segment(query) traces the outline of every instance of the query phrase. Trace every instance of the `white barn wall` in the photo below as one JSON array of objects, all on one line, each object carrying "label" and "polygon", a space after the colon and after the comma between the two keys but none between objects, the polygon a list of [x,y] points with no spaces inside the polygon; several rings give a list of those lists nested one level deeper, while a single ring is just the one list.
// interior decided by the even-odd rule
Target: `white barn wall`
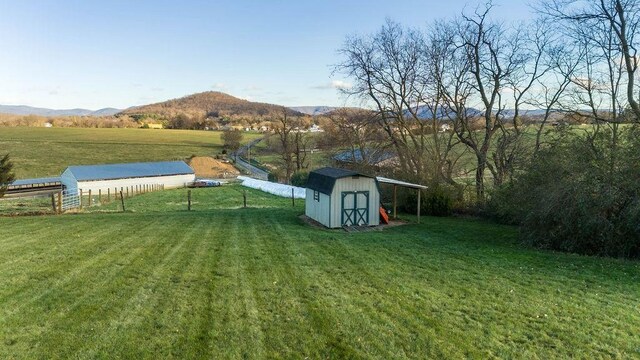
[{"label": "white barn wall", "polygon": [[333,227],[340,227],[342,224],[342,200],[341,196],[342,192],[347,191],[351,192],[356,191],[369,191],[369,226],[375,226],[379,225],[379,217],[380,195],[375,179],[364,177],[358,177],[354,178],[350,177],[343,178],[337,179],[332,192],[331,201],[331,210],[330,208],[331,218],[330,220]]},{"label": "white barn wall", "polygon": [[[81,189],[85,193],[90,190],[96,195],[100,189],[105,194],[109,188],[112,193],[116,188],[120,191],[120,188],[132,187],[143,185],[164,185],[165,189],[184,187],[186,184],[195,180],[195,174],[183,174],[181,175],[162,176],[152,177],[144,177],[121,179],[117,179],[90,181],[83,181],[77,182],[77,188],[78,194]],[[63,181],[63,182],[69,190],[73,188]],[[70,180],[68,183],[72,183]]]}]

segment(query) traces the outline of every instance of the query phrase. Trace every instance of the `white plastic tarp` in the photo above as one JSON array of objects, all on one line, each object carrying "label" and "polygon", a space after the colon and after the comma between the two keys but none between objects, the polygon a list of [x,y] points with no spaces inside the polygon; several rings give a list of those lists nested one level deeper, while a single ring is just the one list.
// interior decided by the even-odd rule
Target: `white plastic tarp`
[{"label": "white plastic tarp", "polygon": [[294,196],[295,198],[302,199],[306,197],[306,189],[304,188],[298,187],[261,180],[256,179],[244,176],[238,176],[238,179],[242,181],[242,185],[251,188],[260,190],[277,196],[286,197],[290,198],[293,190]]}]

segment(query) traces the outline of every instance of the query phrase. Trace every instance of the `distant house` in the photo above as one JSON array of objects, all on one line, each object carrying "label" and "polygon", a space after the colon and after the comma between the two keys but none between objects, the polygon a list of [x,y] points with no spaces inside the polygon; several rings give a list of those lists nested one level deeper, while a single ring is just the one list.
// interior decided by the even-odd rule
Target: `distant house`
[{"label": "distant house", "polygon": [[306,188],[305,214],[310,218],[329,228],[336,228],[344,226],[379,226],[379,216],[380,194],[376,178],[353,171],[327,167],[312,171],[309,175]]},{"label": "distant house", "polygon": [[104,192],[111,191],[118,191],[123,188],[150,185],[161,185],[165,188],[172,188],[181,187],[195,180],[195,174],[192,168],[183,161],[169,161],[165,162],[153,162],[95,165],[71,166],[66,169],[61,176],[61,182],[66,188],[67,192],[72,193],[91,190],[96,193],[100,190]]},{"label": "distant house", "polygon": [[324,130],[317,125],[315,124],[314,124],[307,130],[310,132],[324,132]]},{"label": "distant house", "polygon": [[147,127],[151,129],[163,129],[163,124],[161,123],[146,123]]}]

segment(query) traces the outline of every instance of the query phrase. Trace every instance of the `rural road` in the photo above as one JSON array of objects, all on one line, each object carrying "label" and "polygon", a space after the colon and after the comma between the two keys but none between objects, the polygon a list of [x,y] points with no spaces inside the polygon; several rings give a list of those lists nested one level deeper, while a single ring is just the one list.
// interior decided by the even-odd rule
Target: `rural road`
[{"label": "rural road", "polygon": [[249,147],[254,146],[264,138],[256,139],[241,147],[235,152],[230,155],[236,160],[235,165],[240,168],[250,173],[252,177],[262,180],[268,180],[268,172],[256,167],[245,161],[241,157],[248,151]]}]

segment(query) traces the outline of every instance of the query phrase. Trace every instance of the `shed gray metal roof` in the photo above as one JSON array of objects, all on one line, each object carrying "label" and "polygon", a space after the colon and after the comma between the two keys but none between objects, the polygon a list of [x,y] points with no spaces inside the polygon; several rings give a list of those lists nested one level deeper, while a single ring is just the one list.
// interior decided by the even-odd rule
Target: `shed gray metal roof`
[{"label": "shed gray metal roof", "polygon": [[325,167],[313,171],[309,173],[309,176],[305,187],[309,189],[321,192],[330,196],[337,179],[354,176],[358,176],[375,179],[375,178],[355,171],[337,168]]},{"label": "shed gray metal roof", "polygon": [[113,164],[95,165],[73,166],[68,167],[66,171],[69,171],[79,181],[91,181],[120,179],[144,177],[165,176],[189,174],[194,174],[193,169],[183,161],[169,161],[165,162],[151,162],[135,163]]}]

